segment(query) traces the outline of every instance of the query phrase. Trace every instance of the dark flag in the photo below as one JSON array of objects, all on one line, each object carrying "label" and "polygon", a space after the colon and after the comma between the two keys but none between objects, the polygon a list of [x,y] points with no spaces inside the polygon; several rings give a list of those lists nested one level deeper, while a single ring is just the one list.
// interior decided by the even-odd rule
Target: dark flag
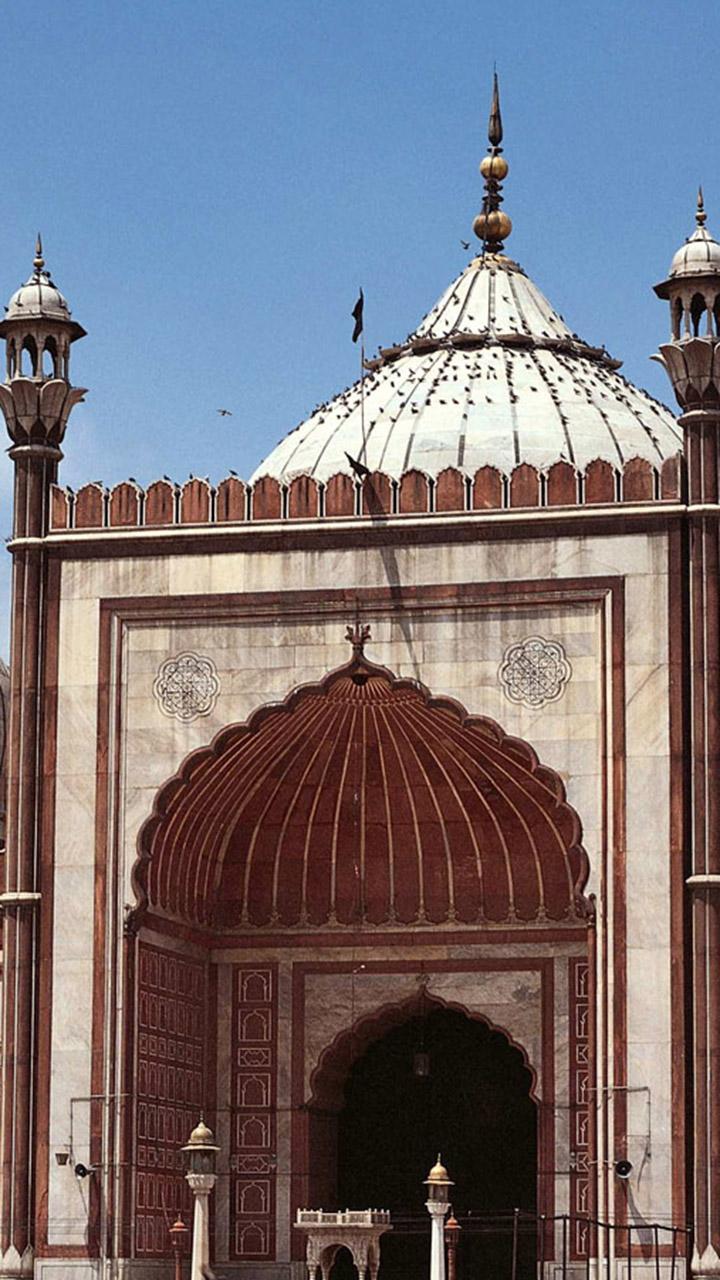
[{"label": "dark flag", "polygon": [[351,314],[355,322],[351,340],[355,343],[363,332],[363,316],[364,298],[362,289],[360,289],[359,295]]}]

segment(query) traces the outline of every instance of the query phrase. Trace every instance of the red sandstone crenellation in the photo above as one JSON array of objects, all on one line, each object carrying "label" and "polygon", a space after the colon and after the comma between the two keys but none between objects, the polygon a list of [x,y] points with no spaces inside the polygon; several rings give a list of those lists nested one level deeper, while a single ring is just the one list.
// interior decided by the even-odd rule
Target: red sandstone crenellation
[{"label": "red sandstone crenellation", "polygon": [[582,472],[563,459],[544,471],[524,462],[507,475],[487,464],[471,475],[455,468],[445,468],[435,480],[416,468],[407,471],[397,482],[383,472],[375,472],[360,481],[339,473],[323,484],[304,474],[283,485],[274,477],[262,477],[251,487],[233,475],[222,480],[215,488],[205,479],[193,477],[180,487],[165,479],[152,482],[144,492],[132,481],[121,482],[108,492],[96,483],[86,485],[75,494],[54,485],[51,496],[50,521],[52,530],[110,528],[333,519],[360,516],[378,520],[391,515],[421,515],[427,513],[479,512],[587,505],[680,501],[683,493],[683,459],[680,453],[664,461],[659,469],[641,457],[628,460],[622,469],[597,458]]},{"label": "red sandstone crenellation", "polygon": [[180,496],[180,523],[187,524],[208,523],[211,519],[211,499],[212,491],[208,480],[192,477],[182,488]]}]

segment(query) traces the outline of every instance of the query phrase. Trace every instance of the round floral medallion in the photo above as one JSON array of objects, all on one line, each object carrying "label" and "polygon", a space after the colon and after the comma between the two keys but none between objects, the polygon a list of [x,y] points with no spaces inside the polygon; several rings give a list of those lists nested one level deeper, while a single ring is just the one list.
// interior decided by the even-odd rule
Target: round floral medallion
[{"label": "round floral medallion", "polygon": [[535,635],[508,647],[498,672],[500,682],[508,699],[513,702],[536,708],[560,698],[573,672],[562,644]]},{"label": "round floral medallion", "polygon": [[214,707],[220,688],[220,684],[213,661],[191,652],[184,652],[175,657],[167,659],[160,667],[153,686],[153,693],[163,714],[187,722],[210,713]]}]

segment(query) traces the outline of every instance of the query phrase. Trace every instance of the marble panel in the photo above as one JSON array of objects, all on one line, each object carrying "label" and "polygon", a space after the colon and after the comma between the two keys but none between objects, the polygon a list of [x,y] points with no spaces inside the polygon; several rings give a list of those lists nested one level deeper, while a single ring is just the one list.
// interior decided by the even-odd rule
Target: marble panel
[{"label": "marble panel", "polygon": [[669,949],[657,945],[657,939],[664,935],[667,925],[667,917],[656,920],[656,946],[641,948],[634,945],[632,921],[629,921],[628,931],[630,944],[627,949],[627,966],[628,1036],[630,1042],[663,1040],[669,1046],[670,1038],[671,971]]},{"label": "marble panel", "polygon": [[646,756],[637,754],[628,763],[626,782],[627,808],[626,822],[628,858],[636,854],[653,854],[654,858],[642,860],[646,873],[667,875],[669,824],[669,759],[662,756]]},{"label": "marble panel", "polygon": [[56,779],[55,856],[56,867],[89,866],[95,863],[95,833],[94,826],[96,781],[93,774],[63,774]]},{"label": "marble panel", "polygon": [[[71,1145],[75,1161],[90,1163],[89,1142],[88,1103],[78,1102],[71,1104],[71,1099],[85,1099],[90,1092],[90,1048],[65,1047],[58,1039],[53,1022],[53,1070],[51,1081],[50,1137],[51,1151]],[[55,1244],[74,1244],[84,1242],[88,1218],[88,1180],[77,1180],[70,1166],[58,1166],[51,1157],[49,1165],[48,1212],[49,1242]]]},{"label": "marble panel", "polygon": [[82,959],[91,967],[92,959],[95,871],[93,863],[82,865],[56,866],[53,885],[53,934],[56,966],[63,965],[69,961]]},{"label": "marble panel", "polygon": [[626,668],[627,744],[628,759],[634,756],[669,755],[668,701],[669,691],[669,669],[665,664],[629,663]]},{"label": "marble panel", "polygon": [[626,586],[626,640],[628,665],[666,663],[668,658],[667,595],[665,579],[658,576],[643,575],[628,579]]},{"label": "marble panel", "polygon": [[97,672],[97,648],[99,609],[97,600],[70,600],[62,598],[60,609],[58,649],[58,682],[60,687],[67,685],[83,685],[96,686]]}]

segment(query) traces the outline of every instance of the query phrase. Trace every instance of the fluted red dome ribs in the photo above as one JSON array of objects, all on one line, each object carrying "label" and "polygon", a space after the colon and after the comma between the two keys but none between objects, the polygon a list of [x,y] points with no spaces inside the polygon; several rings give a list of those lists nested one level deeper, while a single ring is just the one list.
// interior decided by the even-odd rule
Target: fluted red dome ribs
[{"label": "fluted red dome ribs", "polygon": [[282,704],[260,709],[247,723],[225,729],[210,747],[194,754],[159,793],[155,812],[143,828],[136,879],[151,908],[202,925],[224,928],[317,927],[337,925],[557,921],[581,918],[587,867],[578,817],[566,802],[561,779],[540,764],[527,744],[505,736],[492,720],[468,717],[456,703],[432,697],[416,683],[398,679],[361,657],[328,676],[322,684],[297,690]]}]

